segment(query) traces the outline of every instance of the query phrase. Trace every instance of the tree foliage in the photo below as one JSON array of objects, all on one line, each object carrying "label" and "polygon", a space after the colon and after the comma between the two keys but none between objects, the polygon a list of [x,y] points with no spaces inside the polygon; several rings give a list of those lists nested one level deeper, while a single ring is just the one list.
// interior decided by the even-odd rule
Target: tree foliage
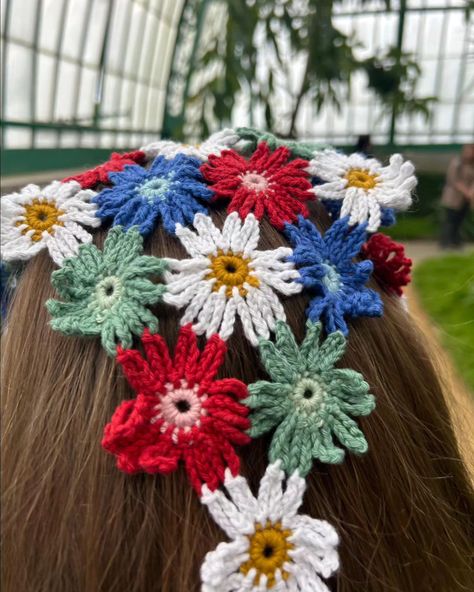
[{"label": "tree foliage", "polygon": [[[258,108],[263,111],[268,129],[284,137],[298,136],[297,120],[303,100],[310,101],[317,113],[329,102],[338,109],[350,96],[352,78],[356,72],[365,72],[368,86],[374,93],[385,110],[397,116],[403,113],[429,115],[429,107],[434,98],[416,96],[416,84],[421,72],[419,67],[409,54],[394,45],[386,51],[364,59],[359,58],[357,49],[363,46],[363,41],[339,29],[335,23],[335,10],[343,4],[343,0],[207,0],[225,7],[225,29],[207,39],[203,50],[193,57],[190,76],[195,77],[200,73],[214,71],[212,79],[202,76],[206,83],[194,85],[183,105],[183,114],[191,107],[200,115],[179,130],[173,130],[175,135],[206,135],[213,128],[227,124],[231,121],[236,98],[241,92],[248,101],[251,125],[254,110]],[[390,0],[385,0],[386,9],[390,10]],[[368,0],[359,0],[363,6]]]}]

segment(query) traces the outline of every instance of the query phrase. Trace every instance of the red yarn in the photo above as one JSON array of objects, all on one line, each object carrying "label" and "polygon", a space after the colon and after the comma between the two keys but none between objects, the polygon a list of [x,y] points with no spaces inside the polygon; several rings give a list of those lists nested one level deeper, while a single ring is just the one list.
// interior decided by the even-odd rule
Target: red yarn
[{"label": "red yarn", "polygon": [[63,182],[76,181],[80,184],[83,189],[91,189],[100,184],[109,184],[108,173],[121,171],[127,165],[144,164],[147,155],[142,151],[138,150],[137,151],[126,153],[112,153],[109,160],[101,165],[77,175],[63,179]]},{"label": "red yarn", "polygon": [[259,221],[266,212],[272,225],[281,230],[286,222],[294,222],[299,214],[308,217],[308,211],[304,202],[315,197],[309,190],[312,186],[305,168],[310,164],[306,160],[298,159],[288,162],[290,155],[289,149],[283,146],[271,152],[266,142],[261,142],[248,161],[233,150],[224,150],[220,156],[210,154],[208,162],[201,165],[201,172],[215,193],[214,199],[231,198],[228,208],[228,213],[237,211],[243,220],[251,211]]},{"label": "red yarn", "polygon": [[404,246],[394,241],[389,236],[379,233],[372,235],[368,241],[362,247],[361,254],[364,259],[368,259],[372,261],[374,265],[374,276],[386,290],[401,296],[403,292],[402,287],[407,285],[411,280],[410,273],[412,264],[412,260],[405,256]]},{"label": "red yarn", "polygon": [[165,340],[159,335],[151,335],[147,328],[142,337],[146,360],[137,350],[123,350],[119,345],[117,358],[130,384],[137,393],[137,399],[123,402],[116,410],[110,423],[105,427],[102,446],[117,457],[117,467],[128,474],[140,471],[165,474],[176,470],[182,459],[192,484],[200,496],[203,482],[213,491],[223,482],[227,466],[235,476],[239,473],[240,461],[232,445],[245,445],[251,440],[245,432],[251,425],[247,418],[248,408],[238,401],[247,396],[247,386],[235,378],[215,380],[215,376],[224,359],[227,344],[217,335],[213,335],[206,344],[202,352],[198,349],[196,336],[190,324],[180,329],[173,361],[170,356]]}]

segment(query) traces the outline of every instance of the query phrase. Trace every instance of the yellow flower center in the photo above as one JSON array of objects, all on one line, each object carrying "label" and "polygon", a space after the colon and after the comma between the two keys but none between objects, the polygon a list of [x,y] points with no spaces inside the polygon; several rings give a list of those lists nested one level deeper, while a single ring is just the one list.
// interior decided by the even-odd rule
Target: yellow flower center
[{"label": "yellow flower center", "polygon": [[348,182],[348,187],[354,187],[361,188],[367,190],[374,188],[377,184],[378,176],[374,174],[369,173],[368,170],[360,169],[350,169],[345,176]]},{"label": "yellow flower center", "polygon": [[31,236],[31,240],[35,242],[41,240],[43,231],[45,231],[52,235],[53,230],[53,226],[61,226],[64,224],[58,219],[64,212],[56,207],[54,203],[43,201],[39,198],[35,198],[28,204],[24,206],[25,210],[24,219],[16,222],[16,226],[20,226],[26,224],[26,227],[22,229],[22,234],[26,234],[29,230],[35,230]]},{"label": "yellow flower center", "polygon": [[255,533],[249,536],[249,559],[241,565],[240,570],[245,576],[254,567],[257,572],[255,579],[255,585],[257,585],[262,574],[266,574],[268,588],[272,588],[276,582],[275,573],[277,569],[281,569],[281,575],[284,580],[288,579],[289,573],[283,570],[283,565],[291,560],[288,554],[289,550],[293,549],[294,545],[287,540],[292,535],[292,531],[288,529],[283,529],[280,522],[273,523],[268,520],[265,526],[256,523]]},{"label": "yellow flower center", "polygon": [[240,254],[235,254],[231,252],[225,253],[219,249],[217,256],[211,258],[210,272],[205,279],[217,279],[213,287],[213,291],[219,291],[222,286],[226,286],[226,297],[231,298],[233,287],[238,287],[240,295],[245,298],[247,291],[242,284],[246,283],[255,287],[259,287],[259,282],[257,278],[251,275],[249,267],[250,260],[244,257]]}]

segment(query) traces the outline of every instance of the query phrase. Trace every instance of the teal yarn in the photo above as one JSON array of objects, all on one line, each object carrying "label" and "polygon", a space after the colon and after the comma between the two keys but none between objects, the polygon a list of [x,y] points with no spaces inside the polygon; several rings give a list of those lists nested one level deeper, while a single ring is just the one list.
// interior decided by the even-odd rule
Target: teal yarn
[{"label": "teal yarn", "polygon": [[102,251],[92,244],[81,245],[77,256],[65,260],[63,267],[52,274],[52,284],[64,302],[52,299],[46,301],[46,306],[52,317],[50,324],[53,329],[67,335],[92,336],[100,336],[103,347],[111,355],[115,355],[118,342],[124,349],[131,348],[134,335],[140,336],[146,326],[154,333],[158,330],[158,320],[146,307],[160,301],[166,289],[163,284],[155,284],[147,278],[152,275],[157,276],[163,272],[166,266],[164,261],[155,257],[143,255],[143,240],[136,226],[125,232],[119,225],[109,231]]},{"label": "teal yarn", "polygon": [[351,369],[334,368],[334,364],[343,356],[346,348],[346,339],[340,331],[330,333],[320,345],[321,324],[308,321],[306,337],[299,347],[288,324],[279,320],[276,325],[276,341],[261,340],[259,346],[262,361],[273,382],[259,381],[248,386],[250,396],[243,402],[250,408],[252,427],[248,430],[251,437],[256,438],[276,427],[269,450],[270,463],[281,459],[283,469],[289,475],[297,469],[302,477],[310,471],[314,458],[326,463],[340,463],[344,457],[344,450],[334,444],[334,437],[351,452],[362,454],[368,450],[367,441],[355,421],[350,416],[366,416],[375,408],[374,396],[369,393],[369,386],[361,374]]},{"label": "teal yarn", "polygon": [[300,142],[279,138],[268,132],[263,132],[255,128],[249,127],[238,127],[235,131],[240,138],[248,142],[244,150],[245,153],[252,153],[260,142],[266,142],[272,151],[279,147],[284,146],[289,149],[294,158],[302,158],[306,160],[312,160],[315,150],[322,150],[329,146],[313,142]]}]

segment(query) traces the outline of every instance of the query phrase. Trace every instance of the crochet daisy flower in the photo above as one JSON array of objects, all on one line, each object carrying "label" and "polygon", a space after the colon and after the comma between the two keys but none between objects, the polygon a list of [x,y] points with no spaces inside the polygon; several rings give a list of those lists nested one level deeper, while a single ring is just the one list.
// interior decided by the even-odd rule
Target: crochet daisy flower
[{"label": "crochet daisy flower", "polygon": [[310,191],[312,187],[306,171],[309,162],[299,158],[288,163],[291,153],[284,145],[271,152],[266,142],[261,142],[249,160],[231,150],[223,152],[221,156],[210,156],[208,163],[201,166],[201,170],[205,179],[211,184],[216,198],[231,198],[227,212],[238,212],[243,220],[251,211],[259,221],[266,213],[271,224],[281,230],[286,222],[296,221],[298,214],[308,216],[308,211],[304,202],[314,197]]},{"label": "crochet daisy flower", "polygon": [[80,248],[77,256],[66,260],[62,269],[55,271],[52,275],[52,283],[58,293],[66,302],[49,299],[46,305],[53,318],[50,323],[53,329],[61,332],[66,335],[101,336],[102,345],[110,355],[115,355],[118,340],[125,347],[132,347],[132,334],[141,335],[145,326],[155,332],[159,326],[156,317],[145,307],[161,300],[165,287],[151,282],[146,276],[161,274],[165,266],[164,261],[154,257],[142,255],[143,249],[143,240],[136,227],[124,232],[120,226],[110,229],[101,252],[95,245],[85,245]]},{"label": "crochet daisy flower", "polygon": [[117,359],[122,366],[129,382],[138,395],[136,399],[123,402],[117,409],[110,423],[106,426],[102,446],[116,456],[118,468],[128,473],[140,471],[167,474],[177,469],[179,461],[183,460],[191,483],[200,495],[203,482],[211,491],[222,483],[226,466],[232,475],[238,474],[240,463],[233,446],[246,444],[250,440],[245,431],[251,425],[247,417],[248,409],[238,401],[247,395],[247,388],[241,381],[230,378],[215,381],[215,376],[225,357],[226,344],[214,334],[200,353],[196,336],[189,324],[180,330],[173,360],[171,360],[166,343],[160,335],[153,335],[146,329],[142,339],[146,360],[138,351],[118,349]]},{"label": "crochet daisy flower", "polygon": [[222,491],[211,491],[204,485],[201,501],[206,505],[217,524],[221,527],[232,541],[219,544],[214,551],[208,553],[201,568],[202,592],[262,592],[266,590],[281,592],[306,592],[311,591],[330,592],[321,578],[329,578],[339,567],[337,548],[339,542],[337,532],[328,522],[305,515],[298,515],[306,485],[304,480],[296,471],[286,480],[286,487],[283,492],[284,473],[277,462],[268,466],[261,481],[257,498],[253,496],[245,479],[241,476],[233,476],[227,471],[225,481],[226,494]]},{"label": "crochet daisy flower", "polygon": [[293,253],[289,247],[280,247],[274,250],[260,251],[256,249],[259,239],[259,223],[251,213],[243,223],[236,212],[227,217],[221,231],[215,227],[210,217],[198,213],[193,222],[198,234],[177,224],[176,234],[192,259],[181,260],[167,259],[169,269],[164,276],[168,289],[164,301],[179,308],[186,306],[186,310],[181,322],[185,324],[197,320],[194,329],[197,334],[211,335],[217,331],[224,340],[233,333],[236,316],[240,317],[245,335],[253,345],[258,345],[258,336],[269,337],[269,333],[274,327],[276,319],[285,319],[284,309],[274,290],[287,296],[300,292],[302,288],[301,284],[295,281],[299,276],[292,263],[285,260]]},{"label": "crochet daisy flower", "polygon": [[387,291],[402,297],[403,292],[402,287],[408,285],[411,279],[410,274],[412,264],[412,260],[406,257],[404,246],[394,241],[387,235],[377,233],[372,235],[368,241],[362,246],[361,255],[364,259],[368,259],[372,261],[374,268],[373,275],[378,281]]},{"label": "crochet daisy flower", "polygon": [[391,156],[389,165],[384,167],[375,159],[367,159],[362,154],[356,153],[347,156],[332,150],[327,150],[320,152],[316,152],[307,169],[311,175],[320,179],[322,183],[313,187],[313,192],[322,199],[341,201],[342,205],[340,217],[350,216],[349,223],[352,225],[368,221],[368,232],[375,232],[381,224],[381,208],[393,208],[397,210],[406,210],[412,203],[411,193],[417,183],[414,173],[414,168],[411,162],[404,162],[402,156],[398,154]]},{"label": "crochet daisy flower", "polygon": [[358,263],[353,262],[353,258],[358,255],[366,238],[366,224],[350,228],[347,217],[334,222],[323,237],[311,221],[300,218],[298,226],[286,225],[285,231],[294,248],[293,254],[290,258],[299,269],[300,281],[312,296],[307,312],[308,318],[314,322],[323,317],[325,328],[328,332],[339,330],[348,335],[348,327],[344,317],[381,316],[383,312],[383,303],[378,293],[364,286],[373,271],[373,264],[369,260]]},{"label": "crochet daisy flower", "polygon": [[112,153],[109,160],[101,165],[77,175],[66,178],[62,182],[74,181],[78,182],[83,189],[92,189],[100,184],[109,185],[109,173],[123,170],[125,165],[143,164],[146,158],[145,152],[139,151],[126,153]]},{"label": "crochet daisy flower", "polygon": [[162,140],[146,145],[140,149],[146,154],[148,159],[152,159],[158,156],[163,156],[168,159],[173,158],[181,153],[198,159],[202,161],[206,161],[211,153],[218,155],[224,150],[232,147],[240,140],[240,136],[232,129],[224,129],[212,135],[202,143],[194,145],[190,144],[184,144],[167,140]]},{"label": "crochet daisy flower", "polygon": [[320,346],[321,324],[308,321],[306,337],[299,348],[290,329],[284,322],[278,322],[276,328],[276,344],[262,339],[259,346],[262,361],[273,382],[260,381],[248,386],[249,396],[244,403],[252,409],[250,434],[254,439],[276,427],[269,450],[270,461],[281,460],[283,468],[288,474],[296,470],[304,477],[311,468],[314,458],[326,463],[339,463],[344,457],[344,451],[333,443],[333,435],[349,450],[356,453],[365,453],[368,447],[365,437],[355,422],[348,416],[366,416],[375,408],[374,396],[368,393],[369,387],[360,373],[350,369],[338,369],[333,366],[343,356],[347,342],[341,332],[330,333]]},{"label": "crochet daisy flower", "polygon": [[77,251],[80,243],[88,243],[92,241],[92,235],[80,226],[100,227],[100,220],[96,216],[96,206],[90,201],[94,194],[92,191],[82,191],[80,185],[76,182],[63,183],[55,181],[44,188],[31,184],[23,188],[20,192],[2,196],[1,201],[1,242],[2,258],[6,261],[28,260],[46,247],[54,262],[60,266],[65,258],[74,255]]},{"label": "crochet daisy flower", "polygon": [[105,189],[96,196],[94,200],[101,207],[96,214],[102,218],[113,218],[113,225],[122,225],[125,229],[137,224],[141,233],[145,235],[153,231],[157,219],[161,216],[165,229],[174,235],[176,223],[186,224],[192,222],[195,212],[206,212],[206,208],[201,205],[198,200],[210,201],[212,193],[203,182],[199,169],[200,161],[179,153],[175,158],[169,160],[162,156],[157,157],[149,169],[138,166],[126,166],[122,172],[109,173],[109,179],[115,186]]}]

